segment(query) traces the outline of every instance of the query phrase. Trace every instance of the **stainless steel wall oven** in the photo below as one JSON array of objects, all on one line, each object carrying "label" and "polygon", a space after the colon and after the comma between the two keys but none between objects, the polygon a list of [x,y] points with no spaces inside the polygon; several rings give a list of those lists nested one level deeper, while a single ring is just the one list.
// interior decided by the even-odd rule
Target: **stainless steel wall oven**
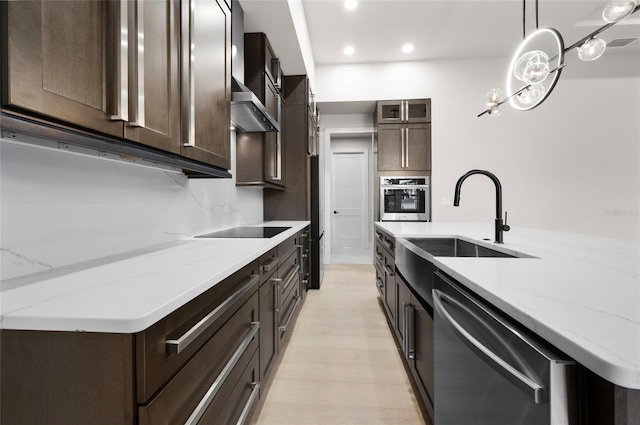
[{"label": "stainless steel wall oven", "polygon": [[429,221],[429,201],[430,197],[429,190],[429,176],[382,176],[380,179],[380,221]]}]

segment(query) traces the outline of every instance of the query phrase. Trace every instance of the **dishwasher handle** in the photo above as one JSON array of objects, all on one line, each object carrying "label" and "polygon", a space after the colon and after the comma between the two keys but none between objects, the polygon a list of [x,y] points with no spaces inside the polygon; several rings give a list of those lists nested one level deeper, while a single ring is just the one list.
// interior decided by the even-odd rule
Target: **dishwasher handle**
[{"label": "dishwasher handle", "polygon": [[471,349],[490,366],[533,400],[537,404],[544,404],[544,387],[540,385],[516,369],[484,345],[468,332],[461,324],[456,321],[446,308],[444,304],[445,301],[454,304],[463,309],[474,317],[478,321],[484,322],[482,318],[478,316],[463,305],[458,301],[451,297],[436,289],[432,289],[434,307],[437,312],[444,321],[449,324],[451,328],[466,344]]}]

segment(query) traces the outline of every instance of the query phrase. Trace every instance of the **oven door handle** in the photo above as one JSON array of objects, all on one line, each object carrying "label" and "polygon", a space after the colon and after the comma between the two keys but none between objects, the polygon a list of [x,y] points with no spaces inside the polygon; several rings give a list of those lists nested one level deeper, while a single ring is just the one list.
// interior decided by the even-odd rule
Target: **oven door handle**
[{"label": "oven door handle", "polygon": [[384,190],[394,190],[398,189],[402,190],[409,189],[426,190],[430,187],[427,185],[381,185],[381,189]]},{"label": "oven door handle", "polygon": [[451,328],[458,337],[477,355],[482,359],[497,372],[532,399],[537,404],[543,404],[544,400],[544,387],[540,385],[524,374],[516,369],[503,359],[484,345],[468,332],[461,324],[457,322],[449,312],[444,305],[445,301],[455,305],[474,317],[473,318],[484,325],[484,320],[472,311],[458,301],[448,296],[437,289],[432,289],[434,308],[440,316]]}]

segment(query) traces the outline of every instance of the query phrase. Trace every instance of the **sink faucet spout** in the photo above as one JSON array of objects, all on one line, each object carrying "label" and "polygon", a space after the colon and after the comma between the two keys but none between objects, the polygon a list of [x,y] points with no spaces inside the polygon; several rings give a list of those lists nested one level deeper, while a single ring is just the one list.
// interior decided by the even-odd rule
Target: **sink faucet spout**
[{"label": "sink faucet spout", "polygon": [[507,231],[511,228],[506,223],[506,212],[505,215],[505,220],[502,219],[502,187],[500,181],[493,173],[483,170],[474,169],[469,171],[459,178],[456,184],[454,196],[454,206],[458,207],[460,203],[460,194],[462,185],[465,180],[472,175],[477,174],[481,174],[490,178],[493,182],[496,188],[496,208],[495,231],[495,243],[503,243],[503,232]]}]

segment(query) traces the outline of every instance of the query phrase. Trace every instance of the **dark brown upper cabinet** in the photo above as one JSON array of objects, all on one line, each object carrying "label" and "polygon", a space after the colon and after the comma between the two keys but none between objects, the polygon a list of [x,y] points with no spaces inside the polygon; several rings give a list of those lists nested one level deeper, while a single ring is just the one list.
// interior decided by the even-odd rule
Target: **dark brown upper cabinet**
[{"label": "dark brown upper cabinet", "polygon": [[119,9],[115,3],[90,1],[55,2],[51,1],[3,1],[0,5],[2,9],[2,76],[2,106],[37,116],[61,121],[114,136],[123,137],[123,126],[117,115],[116,100],[118,79],[115,64],[116,43],[120,40]]},{"label": "dark brown upper cabinet", "polygon": [[423,124],[384,124],[378,126],[378,169],[381,171],[427,171],[431,169],[431,123],[425,123]]},{"label": "dark brown upper cabinet", "polygon": [[[124,138],[174,153],[180,153],[180,70],[179,66],[180,40],[180,3],[176,1],[137,1],[119,4],[121,8],[129,7],[129,14],[133,14],[133,27],[122,33],[128,36],[128,49],[131,49],[130,60],[127,68],[122,56],[128,52],[122,51],[127,39],[121,40],[116,59],[119,61],[120,82],[116,90],[121,91],[123,86],[129,86],[128,95],[118,95],[120,102],[128,102],[128,117],[124,117]],[[121,110],[127,105],[120,105]],[[121,9],[121,14],[127,13]]]},{"label": "dark brown upper cabinet", "polygon": [[431,99],[415,99],[413,100],[383,101],[377,102],[377,107],[374,113],[374,119],[377,123],[378,153],[378,171],[431,171]]},{"label": "dark brown upper cabinet", "polygon": [[181,155],[226,169],[230,169],[230,124],[231,78],[231,11],[223,0],[184,0],[182,4],[182,136]]},{"label": "dark brown upper cabinet", "polygon": [[90,1],[36,1],[2,2],[2,109],[65,126],[72,126],[96,135],[101,134],[147,146],[222,169],[230,169],[230,107],[231,67],[230,10],[223,0]]},{"label": "dark brown upper cabinet", "polygon": [[402,100],[380,101],[377,103],[376,118],[376,124],[413,123],[420,123],[431,122],[431,99],[413,99],[411,100]]}]

